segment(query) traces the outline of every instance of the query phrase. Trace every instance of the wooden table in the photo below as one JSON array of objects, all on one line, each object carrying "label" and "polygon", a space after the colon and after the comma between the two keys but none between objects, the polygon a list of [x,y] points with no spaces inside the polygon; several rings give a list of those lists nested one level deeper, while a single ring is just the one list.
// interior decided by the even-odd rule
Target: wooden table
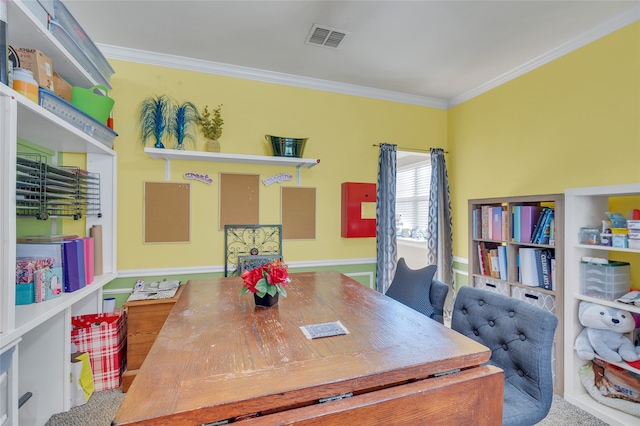
[{"label": "wooden table", "polygon": [[[287,288],[288,296],[271,308],[256,308],[251,295],[239,296],[242,280],[238,277],[189,281],[156,340],[114,419],[113,425],[198,425],[229,419],[247,418],[242,425],[296,424],[311,425],[446,424],[501,425],[503,390],[503,372],[495,367],[479,365],[489,360],[490,351],[485,347],[387,297],[380,294],[337,272],[291,273],[292,281]],[[340,321],[350,334],[310,340],[305,337],[299,326]],[[349,394],[353,396],[319,404],[320,399]]]}]

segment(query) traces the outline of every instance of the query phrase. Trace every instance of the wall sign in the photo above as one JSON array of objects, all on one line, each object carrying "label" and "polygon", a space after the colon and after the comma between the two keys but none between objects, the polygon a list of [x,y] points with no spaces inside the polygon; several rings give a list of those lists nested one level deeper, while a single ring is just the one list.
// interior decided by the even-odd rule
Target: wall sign
[{"label": "wall sign", "polygon": [[288,181],[293,180],[293,176],[289,174],[285,174],[281,173],[277,175],[276,175],[263,179],[263,185],[268,186],[276,182],[281,184],[284,181]]},{"label": "wall sign", "polygon": [[190,172],[186,172],[184,175],[184,178],[187,179],[195,180],[203,182],[207,184],[211,184],[213,183],[213,179],[207,174],[202,174]]}]

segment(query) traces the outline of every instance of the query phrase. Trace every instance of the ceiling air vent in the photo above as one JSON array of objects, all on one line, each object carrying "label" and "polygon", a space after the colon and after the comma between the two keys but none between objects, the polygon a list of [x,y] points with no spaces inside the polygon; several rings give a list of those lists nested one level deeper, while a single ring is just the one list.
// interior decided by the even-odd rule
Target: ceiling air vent
[{"label": "ceiling air vent", "polygon": [[334,49],[338,49],[349,34],[348,32],[329,27],[314,24],[311,29],[306,41],[305,43]]}]

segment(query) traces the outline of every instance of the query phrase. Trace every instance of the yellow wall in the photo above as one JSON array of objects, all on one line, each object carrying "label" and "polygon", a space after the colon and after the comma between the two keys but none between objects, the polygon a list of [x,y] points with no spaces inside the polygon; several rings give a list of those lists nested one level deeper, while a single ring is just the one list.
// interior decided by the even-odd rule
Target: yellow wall
[{"label": "yellow wall", "polygon": [[[117,72],[112,79],[115,129],[119,134],[114,146],[118,154],[118,270],[191,266],[214,266],[223,264],[223,233],[218,230],[218,172],[258,173],[263,178],[282,173],[295,175],[295,168],[218,163],[177,161],[171,162],[171,182],[184,182],[184,172],[208,174],[215,180],[213,186],[191,180],[191,244],[143,244],[143,181],[164,181],[164,163],[150,158],[143,151],[137,128],[137,107],[145,97],[162,94],[170,95],[181,102],[188,100],[203,108],[206,104],[211,108],[223,103],[222,114],[225,122],[220,140],[222,153],[270,155],[270,148],[264,140],[264,134],[293,137],[309,137],[303,157],[321,159],[321,163],[313,169],[301,169],[301,186],[317,188],[317,224],[315,241],[285,241],[283,251],[286,262],[375,257],[375,238],[347,239],[340,238],[340,184],[347,181],[376,182],[379,149],[371,146],[375,143],[388,142],[411,148],[447,147],[446,111],[430,108],[181,70],[114,60],[111,64]],[[280,184],[260,188],[260,223],[280,223]],[[200,133],[196,145],[187,145],[188,149],[204,150],[205,139]],[[283,186],[295,185],[295,181],[284,182]]]},{"label": "yellow wall", "polygon": [[640,22],[637,22],[449,110],[448,125],[450,158],[448,163],[452,197],[454,236],[454,255],[467,258],[467,199],[477,198],[552,193],[562,193],[568,188],[620,184],[640,181]]},{"label": "yellow wall", "polygon": [[[384,141],[410,148],[442,147],[450,152],[447,156],[454,218],[454,255],[467,257],[467,200],[471,198],[565,192],[565,188],[640,182],[640,23],[635,23],[449,110],[449,111],[155,66],[114,60],[113,96],[116,100],[114,112],[118,158],[118,264],[119,270],[187,266],[222,265],[224,237],[218,228],[218,172],[259,173],[262,179],[280,173],[296,174],[294,168],[177,161],[171,163],[172,182],[184,182],[184,172],[208,173],[215,180],[211,186],[192,180],[191,244],[144,245],[142,241],[143,181],[164,181],[164,163],[144,155],[136,124],[137,105],[146,97],[165,93],[181,101],[190,100],[200,107],[223,104],[224,130],[221,138],[222,152],[261,155],[271,155],[264,134],[309,138],[304,157],[322,159],[319,166],[301,171],[302,186],[317,188],[317,239],[313,241],[285,241],[284,250],[286,261],[304,261],[375,257],[375,239],[344,239],[340,237],[340,184],[347,181],[376,182],[378,149],[370,145]],[[280,185],[261,186],[260,223],[280,223]],[[204,151],[204,138],[199,134],[198,143],[186,148]]]}]

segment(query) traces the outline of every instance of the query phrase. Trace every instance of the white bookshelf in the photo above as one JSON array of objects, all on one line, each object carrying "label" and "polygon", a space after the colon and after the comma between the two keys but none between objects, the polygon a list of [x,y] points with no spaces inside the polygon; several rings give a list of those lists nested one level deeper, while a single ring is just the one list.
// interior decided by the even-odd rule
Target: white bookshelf
[{"label": "white bookshelf", "polygon": [[[580,228],[597,224],[606,218],[605,212],[609,210],[610,197],[625,197],[640,196],[640,182],[632,184],[570,189],[565,191],[565,338],[564,397],[568,402],[577,406],[611,425],[637,425],[640,421],[637,417],[601,403],[592,397],[583,386],[578,374],[579,369],[588,362],[577,357],[574,349],[575,339],[583,328],[578,319],[578,305],[582,300],[622,309],[640,314],[640,307],[589,297],[581,294],[580,277],[580,263],[582,256],[615,259],[616,252],[637,253],[637,262],[631,264],[632,269],[640,268],[640,250],[580,244],[578,238]],[[621,362],[618,366],[637,373],[639,371]]]},{"label": "white bookshelf", "polygon": [[[70,410],[70,396],[71,316],[102,311],[102,287],[116,277],[116,178],[117,156],[114,151],[6,86],[0,85],[0,354],[13,349],[7,374],[7,385],[0,396],[7,405],[6,425],[31,424],[43,426],[53,414]],[[94,225],[101,225],[103,230],[103,275],[96,277],[93,283],[73,293],[64,293],[58,298],[37,304],[15,306],[16,222],[16,157],[19,138],[54,152],[86,153],[86,170],[100,175],[100,194],[101,216],[88,216],[84,218],[87,230]],[[32,47],[42,51],[51,58],[57,70],[73,84],[86,87],[98,84],[61,45],[21,0],[8,1],[8,40],[11,45]],[[18,410],[18,398],[27,392],[33,393],[24,410]],[[28,411],[28,421],[18,420]]]}]

